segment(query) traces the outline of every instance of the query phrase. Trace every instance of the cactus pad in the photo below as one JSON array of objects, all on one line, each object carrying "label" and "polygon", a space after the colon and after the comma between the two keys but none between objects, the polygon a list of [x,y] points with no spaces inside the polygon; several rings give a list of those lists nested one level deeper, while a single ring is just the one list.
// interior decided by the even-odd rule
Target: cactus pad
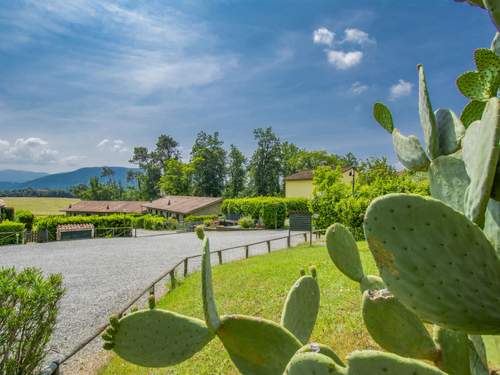
[{"label": "cactus pad", "polygon": [[497,29],[497,31],[500,31],[500,1],[498,0],[482,0],[484,5],[488,11],[491,19],[495,25]]},{"label": "cactus pad", "polygon": [[310,352],[319,353],[324,355],[330,358],[336,363],[341,366],[344,366],[344,364],[334,351],[329,347],[326,345],[321,344],[317,343],[311,343],[304,346],[296,352],[299,353],[303,353]]},{"label": "cactus pad", "polygon": [[435,116],[433,112],[430,100],[425,75],[423,65],[418,65],[417,67],[419,78],[419,113],[421,125],[423,129],[424,137],[427,147],[427,152],[431,159],[433,159],[439,156],[439,136]]},{"label": "cactus pad", "polygon": [[448,155],[457,151],[460,147],[460,142],[465,133],[465,127],[453,111],[446,109],[438,109],[435,114],[439,138],[439,147],[441,155]]},{"label": "cactus pad", "polygon": [[500,263],[491,244],[479,227],[475,225],[461,214],[440,201],[415,195],[399,194],[390,194],[373,201],[367,210],[364,225],[365,232],[369,246],[381,275],[390,291],[407,307],[425,321],[431,322],[447,328],[465,331],[471,334],[500,334],[500,311],[498,307],[500,300]]},{"label": "cactus pad", "polygon": [[490,199],[487,208],[485,218],[485,224],[483,230],[485,234],[493,245],[498,256],[500,259],[500,202]]},{"label": "cactus pad", "polygon": [[463,110],[460,119],[466,128],[475,121],[480,120],[483,112],[487,102],[481,101],[477,101],[473,100],[466,105]]},{"label": "cactus pad", "polygon": [[439,355],[438,349],[421,320],[399,302],[387,289],[364,292],[363,297],[362,309],[365,325],[372,338],[384,349],[388,351],[402,356],[421,359],[432,360],[436,360]]},{"label": "cactus pad", "polygon": [[417,137],[411,135],[407,137],[401,134],[398,129],[394,129],[393,134],[393,146],[399,160],[405,168],[414,171],[426,171],[429,165],[429,160],[420,143]]},{"label": "cactus pad", "polygon": [[500,54],[500,33],[497,32],[495,35],[494,40],[493,38],[492,43],[490,48],[498,57]]},{"label": "cactus pad", "polygon": [[283,310],[281,318],[281,325],[290,331],[301,343],[306,343],[309,339],[315,325],[317,316],[319,310],[320,296],[320,292],[318,284],[315,278],[311,276],[302,276],[293,285],[288,294]]},{"label": "cactus pad", "polygon": [[435,339],[441,350],[441,355],[438,364],[441,369],[447,373],[455,375],[471,375],[470,371],[469,352],[469,340],[466,333],[446,329],[441,327],[435,326],[435,334],[434,332]]},{"label": "cactus pad", "polygon": [[464,212],[464,206],[465,192],[470,183],[470,180],[465,168],[465,164],[461,158],[461,152],[456,153],[456,154],[441,156],[432,161],[429,168],[429,175],[430,191],[433,198],[439,199],[458,211]]},{"label": "cactus pad", "polygon": [[463,73],[457,80],[457,86],[460,92],[466,97],[472,100],[485,101],[496,95],[497,83],[497,78],[495,73],[490,70],[485,70],[476,72],[474,71]]},{"label": "cactus pad", "polygon": [[298,339],[286,329],[275,323],[267,320],[251,317],[239,315],[231,315],[222,317],[220,326],[217,333],[235,365],[243,375],[269,375],[282,374],[288,363],[295,353],[302,345]]},{"label": "cactus pad", "polygon": [[482,117],[481,122],[476,122],[470,125],[463,140],[463,158],[467,172],[471,180],[469,188],[467,189],[465,201],[465,213],[467,217],[481,226],[484,224],[484,217],[486,208],[493,186],[500,150],[499,144],[500,136],[500,106],[498,98],[492,98],[488,102]]},{"label": "cactus pad", "polygon": [[348,359],[348,368],[347,375],[428,375],[447,375],[438,369],[417,360],[400,357],[391,353],[385,353],[368,350],[352,353]]},{"label": "cactus pad", "polygon": [[121,319],[119,327],[113,339],[113,350],[122,358],[132,363],[146,367],[162,367],[174,365],[188,359],[204,347],[214,336],[207,328],[203,321],[164,310],[143,310],[128,315]]},{"label": "cactus pad", "polygon": [[332,359],[322,354],[313,352],[302,352],[294,355],[290,361],[283,375],[329,375],[342,374],[342,369],[338,367]]},{"label": "cactus pad", "polygon": [[492,70],[500,73],[500,57],[497,56],[493,50],[489,49],[480,48],[475,51],[474,56],[475,63],[478,70]]},{"label": "cactus pad", "polygon": [[384,129],[390,133],[392,133],[394,129],[394,127],[392,115],[389,109],[382,103],[375,103],[373,109],[373,115],[376,120]]},{"label": "cactus pad", "polygon": [[209,239],[205,235],[202,245],[203,249],[201,269],[202,279],[202,295],[205,320],[208,327],[214,333],[218,328],[220,324],[220,319],[218,314],[213,290],[212,279],[212,275],[210,254]]},{"label": "cactus pad", "polygon": [[371,275],[365,275],[361,281],[360,284],[360,289],[362,293],[367,290],[375,290],[386,289],[386,286],[381,278],[377,276]]},{"label": "cactus pad", "polygon": [[353,280],[359,282],[363,279],[364,275],[358,248],[355,239],[349,230],[341,224],[337,223],[329,227],[326,232],[326,245],[331,259],[340,271]]}]

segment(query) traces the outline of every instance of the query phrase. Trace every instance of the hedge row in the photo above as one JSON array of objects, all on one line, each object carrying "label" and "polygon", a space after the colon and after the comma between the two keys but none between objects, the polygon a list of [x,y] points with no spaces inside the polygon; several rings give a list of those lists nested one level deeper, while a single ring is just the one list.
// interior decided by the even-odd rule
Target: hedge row
[{"label": "hedge row", "polygon": [[134,228],[152,230],[162,230],[167,229],[172,230],[176,229],[178,225],[178,221],[174,218],[166,218],[161,216],[157,216],[148,214],[146,215],[132,217],[132,221]]},{"label": "hedge row", "polygon": [[208,221],[213,221],[217,219],[218,217],[218,215],[188,215],[184,220],[184,222],[188,223],[191,222],[195,222],[204,223]]},{"label": "hedge row", "polygon": [[25,224],[24,225],[27,230],[31,230],[33,225],[35,216],[34,215],[31,211],[25,210],[20,210],[16,212],[15,218],[17,222]]},{"label": "hedge row", "polygon": [[25,225],[22,223],[6,220],[0,223],[0,245],[16,244],[18,241],[15,235],[10,235],[5,232],[18,232],[21,236],[24,229],[25,229]]},{"label": "hedge row", "polygon": [[51,237],[56,237],[57,226],[61,224],[93,224],[97,228],[121,228],[132,227],[133,215],[126,215],[114,214],[116,215],[98,216],[54,216],[38,217],[35,219],[34,228],[39,231],[47,229]]}]

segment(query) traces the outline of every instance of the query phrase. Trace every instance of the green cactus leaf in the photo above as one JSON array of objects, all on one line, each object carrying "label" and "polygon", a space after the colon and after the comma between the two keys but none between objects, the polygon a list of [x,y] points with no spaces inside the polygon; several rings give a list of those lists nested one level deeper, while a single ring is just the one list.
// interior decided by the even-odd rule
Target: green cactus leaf
[{"label": "green cactus leaf", "polygon": [[488,102],[482,117],[481,122],[476,122],[470,125],[462,142],[464,163],[471,182],[466,194],[465,203],[465,213],[467,217],[479,225],[483,227],[486,207],[491,194],[494,182],[500,150],[499,144],[500,138],[500,107],[498,98],[492,98]]},{"label": "green cactus leaf", "polygon": [[426,171],[430,162],[417,137],[411,135],[407,137],[400,134],[399,129],[394,129],[393,134],[393,144],[396,155],[403,166],[408,169],[414,171]]},{"label": "green cactus leaf", "polygon": [[365,275],[361,281],[360,284],[360,289],[361,293],[363,293],[368,290],[377,290],[386,289],[386,286],[382,279],[378,276],[370,275]]},{"label": "green cactus leaf", "polygon": [[456,154],[441,156],[432,161],[429,168],[429,178],[430,190],[432,197],[439,199],[458,211],[464,212],[464,206],[465,192],[470,183],[470,180],[467,174],[463,160],[461,158],[461,152],[457,152]]},{"label": "green cactus leaf", "polygon": [[500,0],[482,0],[484,5],[488,11],[490,15],[491,20],[493,21],[497,29],[497,31],[500,31]]},{"label": "green cactus leaf", "polygon": [[481,48],[476,50],[474,54],[474,58],[475,60],[476,66],[479,71],[484,70],[489,70],[500,71],[500,59],[495,53],[495,52],[490,49]]},{"label": "green cactus leaf", "polygon": [[317,280],[311,276],[302,276],[293,285],[288,294],[283,310],[281,318],[281,325],[287,329],[304,344],[308,341],[315,325],[319,309],[320,297],[320,292]]},{"label": "green cactus leaf", "polygon": [[455,375],[471,375],[470,371],[469,348],[469,340],[467,334],[463,332],[459,332],[436,326],[434,332],[436,343],[441,347],[441,356],[438,364],[439,368],[447,373]]},{"label": "green cactus leaf", "polygon": [[459,330],[474,334],[500,334],[500,297],[498,293],[500,289],[500,262],[491,244],[479,227],[471,222],[462,214],[440,201],[426,197],[404,194],[390,194],[374,200],[367,209],[364,225],[365,232],[369,246],[381,275],[388,288],[398,300],[423,320],[451,329]]},{"label": "green cactus leaf", "polygon": [[288,364],[286,369],[283,375],[340,375],[344,373],[340,367],[329,357],[319,353],[311,352],[302,352],[294,355]]},{"label": "green cactus leaf", "polygon": [[202,295],[205,320],[208,327],[212,332],[216,332],[220,324],[220,319],[218,313],[213,290],[212,279],[212,275],[209,240],[208,237],[204,236],[202,244],[203,250],[201,267],[202,281]]},{"label": "green cactus leaf", "polygon": [[390,133],[392,133],[394,129],[394,127],[392,115],[388,107],[382,103],[375,103],[373,109],[373,115],[375,119],[384,129]]},{"label": "green cactus leaf", "polygon": [[486,106],[486,102],[482,101],[477,101],[473,100],[466,105],[463,110],[460,119],[465,127],[468,128],[473,122],[481,119],[484,110]]},{"label": "green cactus leaf", "polygon": [[497,79],[497,74],[490,70],[482,70],[484,71],[472,72],[467,72],[458,77],[457,82],[457,87],[464,96],[473,100],[482,101],[486,101],[490,98],[496,96],[496,92],[498,88]]},{"label": "green cactus leaf", "polygon": [[496,252],[498,257],[500,258],[500,202],[490,198],[487,208],[485,216],[485,224],[483,230],[486,236],[494,246]]},{"label": "green cactus leaf", "polygon": [[440,155],[439,148],[439,136],[435,117],[430,100],[426,81],[424,69],[422,65],[417,66],[419,77],[419,113],[421,125],[423,129],[427,152],[430,158],[433,159]]},{"label": "green cactus leaf", "polygon": [[145,367],[164,367],[174,365],[184,361],[200,351],[214,336],[207,328],[203,321],[164,310],[154,309],[156,310],[144,310],[129,314],[120,320],[120,325],[118,331],[113,340],[115,353],[127,361]]},{"label": "green cactus leaf", "polygon": [[302,346],[299,340],[285,328],[273,322],[267,320],[241,315],[231,315],[222,317],[220,326],[217,333],[233,362],[243,375],[269,375],[282,374],[291,358]]},{"label": "green cactus leaf", "polygon": [[489,375],[490,373],[488,368],[488,364],[485,344],[481,336],[470,335],[468,340],[469,352],[470,374],[473,375]]},{"label": "green cactus leaf", "polygon": [[351,233],[346,227],[339,223],[335,223],[328,228],[326,232],[326,243],[329,255],[332,260],[338,269],[348,277],[355,281],[360,282],[364,278],[364,273],[356,241]]},{"label": "green cactus leaf", "polygon": [[405,358],[393,354],[367,350],[352,353],[348,359],[348,368],[347,375],[434,375],[446,375],[443,371],[417,360]]},{"label": "green cactus leaf", "polygon": [[494,40],[493,38],[492,43],[490,49],[498,56],[500,56],[500,34],[498,31],[495,35]]},{"label": "green cactus leaf", "polygon": [[448,155],[457,151],[460,147],[460,142],[465,133],[465,127],[453,111],[446,109],[438,109],[435,114],[436,121],[439,137],[439,147],[441,155]]},{"label": "green cactus leaf", "polygon": [[421,320],[398,301],[387,289],[373,291],[367,291],[363,293],[362,311],[365,325],[372,338],[384,349],[388,351],[402,356],[435,361],[439,356],[439,351],[430,335]]},{"label": "green cactus leaf", "polygon": [[311,352],[323,354],[331,359],[340,366],[345,366],[341,359],[338,356],[329,346],[317,343],[311,343],[306,345],[305,345],[300,349],[296,352],[299,353],[304,353]]}]

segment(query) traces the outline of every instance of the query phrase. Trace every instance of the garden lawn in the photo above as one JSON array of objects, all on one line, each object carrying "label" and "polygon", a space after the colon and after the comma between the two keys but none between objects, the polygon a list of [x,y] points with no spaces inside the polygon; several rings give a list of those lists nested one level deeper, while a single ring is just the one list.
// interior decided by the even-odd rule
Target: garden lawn
[{"label": "garden lawn", "polygon": [[8,207],[14,207],[16,211],[23,210],[29,210],[36,216],[59,215],[65,214],[59,210],[66,208],[71,204],[73,204],[79,201],[79,199],[69,198],[41,197],[7,197],[3,199]]},{"label": "garden lawn", "polygon": [[[369,336],[363,324],[360,308],[361,296],[358,285],[339,272],[333,264],[323,246],[300,246],[289,250],[282,250],[266,255],[253,257],[249,259],[213,267],[213,281],[218,308],[220,315],[236,313],[258,316],[279,322],[282,307],[289,289],[298,277],[300,269],[312,265],[317,267],[319,284],[321,289],[321,305],[317,323],[312,336],[311,341],[329,344],[341,358],[345,358],[347,354],[357,349],[374,349],[378,348]],[[175,367],[159,369],[145,369],[130,364],[113,355],[110,362],[98,373],[102,375],[145,374],[174,374],[178,375],[207,374],[239,374],[219,340],[215,338],[210,344],[189,360]],[[200,273],[195,273],[184,280],[181,286],[169,293],[157,303],[157,307],[203,319]],[[367,273],[376,274],[376,268],[365,243],[360,241],[361,257]]]}]

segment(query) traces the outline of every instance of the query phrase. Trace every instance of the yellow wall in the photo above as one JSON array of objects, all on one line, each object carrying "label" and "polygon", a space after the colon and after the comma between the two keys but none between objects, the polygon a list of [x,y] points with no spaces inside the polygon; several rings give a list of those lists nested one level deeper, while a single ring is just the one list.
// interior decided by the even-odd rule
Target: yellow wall
[{"label": "yellow wall", "polygon": [[313,180],[287,180],[285,183],[285,191],[286,197],[300,197],[307,198],[311,199],[313,194]]}]

